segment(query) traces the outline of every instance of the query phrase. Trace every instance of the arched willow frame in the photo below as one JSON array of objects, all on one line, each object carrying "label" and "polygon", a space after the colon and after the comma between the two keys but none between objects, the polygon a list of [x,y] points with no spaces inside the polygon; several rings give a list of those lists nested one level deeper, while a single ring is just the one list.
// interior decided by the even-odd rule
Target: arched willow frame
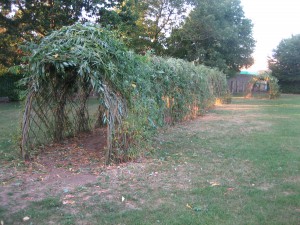
[{"label": "arched willow frame", "polygon": [[216,97],[221,98],[226,92],[226,75],[217,70],[178,59],[149,56],[140,56],[127,50],[121,42],[110,32],[94,24],[76,24],[56,31],[44,38],[38,46],[32,45],[27,46],[32,54],[28,58],[28,69],[29,75],[26,81],[29,88],[25,108],[22,126],[22,133],[21,150],[24,158],[30,157],[30,150],[43,143],[63,140],[64,138],[90,129],[87,101],[91,91],[100,97],[97,121],[105,120],[107,129],[107,140],[106,163],[113,159],[119,163],[131,158],[131,153],[146,139],[147,135],[160,126],[196,117],[214,104]]},{"label": "arched willow frame", "polygon": [[246,91],[246,97],[252,97],[253,95],[254,88],[255,84],[259,81],[264,81],[266,82],[268,87],[267,90],[267,94],[268,92],[269,99],[273,99],[279,97],[280,93],[279,85],[278,84],[278,79],[274,77],[270,74],[268,73],[264,73],[257,76],[253,76],[253,78],[249,80],[248,85]]},{"label": "arched willow frame", "polygon": [[21,153],[24,158],[28,158],[32,149],[36,146],[47,141],[60,141],[64,138],[90,129],[89,118],[87,107],[87,100],[91,90],[99,95],[102,100],[102,106],[98,116],[102,120],[104,116],[107,123],[107,145],[106,162],[109,163],[113,137],[117,125],[118,126],[127,113],[127,103],[126,99],[130,85],[124,85],[124,76],[129,70],[130,53],[127,52],[122,44],[109,32],[95,25],[85,24],[76,24],[69,27],[65,27],[44,38],[38,46],[31,45],[27,46],[32,53],[28,58],[28,71],[29,75],[25,81],[29,87],[27,95],[22,125]]}]

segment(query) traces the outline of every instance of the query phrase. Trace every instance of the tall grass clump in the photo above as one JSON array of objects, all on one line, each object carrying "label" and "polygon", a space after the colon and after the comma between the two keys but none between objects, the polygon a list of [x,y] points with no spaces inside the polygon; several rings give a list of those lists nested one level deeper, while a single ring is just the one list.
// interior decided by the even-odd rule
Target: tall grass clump
[{"label": "tall grass clump", "polygon": [[91,92],[96,93],[99,97],[99,112],[97,121],[102,120],[107,129],[107,145],[106,160],[108,164],[111,159],[120,162],[133,158],[139,152],[139,148],[159,127],[195,117],[214,103],[215,98],[223,95],[226,91],[226,82],[225,75],[216,69],[211,69],[204,66],[196,66],[192,63],[179,59],[158,57],[149,55],[141,56],[127,50],[123,43],[119,41],[113,33],[94,24],[76,24],[56,31],[44,38],[38,45],[28,45],[27,74],[25,81],[28,87],[28,92],[22,126],[22,149],[23,157],[27,157],[34,146],[43,142],[50,141],[60,141],[64,138],[91,129],[87,104],[87,99]]}]

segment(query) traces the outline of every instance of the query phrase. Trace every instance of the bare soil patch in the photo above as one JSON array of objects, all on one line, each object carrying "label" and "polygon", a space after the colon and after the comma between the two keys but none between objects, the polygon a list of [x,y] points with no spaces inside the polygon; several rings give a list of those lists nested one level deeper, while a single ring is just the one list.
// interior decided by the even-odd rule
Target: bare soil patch
[{"label": "bare soil patch", "polygon": [[98,129],[92,132],[79,135],[80,136],[66,140],[64,143],[57,144],[53,144],[44,148],[42,153],[34,160],[35,165],[39,164],[43,167],[48,170],[55,168],[67,168],[71,172],[81,172],[88,167],[92,165],[99,165],[104,163],[105,152],[106,142],[106,129]]},{"label": "bare soil patch", "polygon": [[15,211],[25,207],[29,202],[40,200],[50,195],[55,195],[63,192],[67,193],[77,187],[82,186],[97,181],[97,177],[104,169],[104,158],[106,142],[106,132],[102,129],[98,129],[90,133],[83,134],[79,136],[65,140],[64,143],[47,145],[43,148],[41,153],[31,162],[25,162],[25,166],[18,169],[15,167],[0,167],[0,196],[1,206],[9,209]]}]

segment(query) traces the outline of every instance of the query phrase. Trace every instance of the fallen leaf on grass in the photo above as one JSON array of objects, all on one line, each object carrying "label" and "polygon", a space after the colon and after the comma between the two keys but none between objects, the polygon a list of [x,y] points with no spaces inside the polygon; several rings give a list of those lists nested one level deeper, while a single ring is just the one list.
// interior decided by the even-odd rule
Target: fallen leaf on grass
[{"label": "fallen leaf on grass", "polygon": [[26,215],[23,219],[24,222],[29,220],[31,218],[27,216]]},{"label": "fallen leaf on grass", "polygon": [[64,202],[63,200],[63,205],[70,204],[75,204],[75,201],[71,200],[65,200]]},{"label": "fallen leaf on grass", "polygon": [[193,209],[192,206],[190,206],[187,202],[186,206],[187,208],[192,209]]},{"label": "fallen leaf on grass", "polygon": [[76,196],[69,194],[65,196],[64,199],[74,198]]},{"label": "fallen leaf on grass", "polygon": [[212,187],[216,186],[220,186],[220,184],[221,183],[212,181],[210,182],[209,182],[211,186]]},{"label": "fallen leaf on grass", "polygon": [[196,212],[200,212],[204,210],[199,206],[196,206],[194,207],[190,205],[187,203],[186,206],[187,208],[192,210]]}]

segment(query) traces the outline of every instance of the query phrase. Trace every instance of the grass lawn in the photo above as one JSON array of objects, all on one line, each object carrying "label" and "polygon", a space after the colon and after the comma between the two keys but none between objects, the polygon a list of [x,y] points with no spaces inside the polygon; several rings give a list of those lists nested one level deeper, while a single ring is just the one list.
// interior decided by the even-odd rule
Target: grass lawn
[{"label": "grass lawn", "polygon": [[[69,187],[66,180],[84,176],[78,173],[63,177],[61,183],[51,182],[47,173],[38,173],[38,179],[26,179],[22,177],[10,182],[0,182],[0,202],[7,202],[0,205],[0,220],[5,224],[154,224],[196,224],[277,224],[296,225],[300,223],[300,95],[282,95],[280,99],[275,100],[234,98],[232,104],[220,106],[212,110],[205,116],[193,121],[185,122],[162,132],[154,139],[153,144],[155,150],[147,160],[109,167],[90,178],[86,173],[86,178],[94,180]],[[12,146],[11,141],[18,118],[17,113],[18,105],[4,103],[0,108],[1,115],[0,119],[1,137],[0,141],[1,163],[16,157],[16,152]],[[27,222],[21,220],[26,216],[30,217]],[[60,174],[55,174],[57,180],[61,178]]]},{"label": "grass lawn", "polygon": [[1,166],[1,162],[9,161],[17,159],[19,156],[18,157],[19,152],[16,148],[15,144],[17,140],[18,127],[20,120],[21,105],[22,104],[13,102],[14,103],[10,103],[0,104],[0,156],[1,154],[0,164]]}]

